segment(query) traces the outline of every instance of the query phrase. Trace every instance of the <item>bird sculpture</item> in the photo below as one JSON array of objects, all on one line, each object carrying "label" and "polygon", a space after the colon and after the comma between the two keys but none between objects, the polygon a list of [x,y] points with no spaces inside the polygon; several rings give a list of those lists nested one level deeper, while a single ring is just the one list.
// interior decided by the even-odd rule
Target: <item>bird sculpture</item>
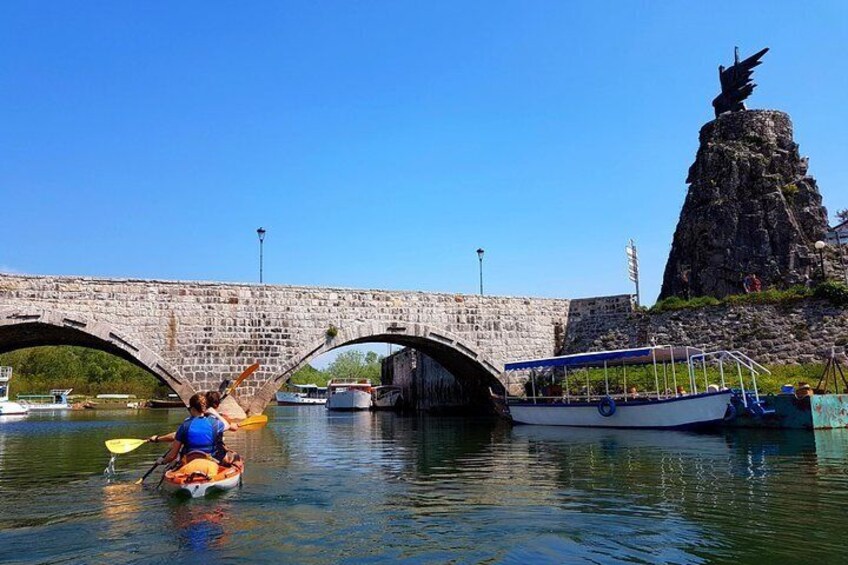
[{"label": "bird sculpture", "polygon": [[740,62],[738,47],[736,47],[734,53],[735,63],[728,68],[719,65],[719,75],[721,87],[721,92],[712,102],[717,117],[724,113],[745,110],[744,100],[750,96],[756,86],[751,80],[754,67],[760,65],[762,56],[770,50],[766,48]]}]

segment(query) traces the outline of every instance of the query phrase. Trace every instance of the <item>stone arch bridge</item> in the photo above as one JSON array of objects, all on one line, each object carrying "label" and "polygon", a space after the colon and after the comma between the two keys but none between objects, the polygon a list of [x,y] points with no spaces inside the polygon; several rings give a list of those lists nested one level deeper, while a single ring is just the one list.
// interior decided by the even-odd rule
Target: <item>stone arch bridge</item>
[{"label": "stone arch bridge", "polygon": [[[475,380],[501,390],[500,378],[505,360],[551,355],[561,349],[569,317],[578,300],[464,295],[416,292],[125,279],[14,275],[0,275],[0,352],[41,345],[81,345],[113,353],[153,373],[186,400],[196,391],[217,388],[223,378],[232,378],[249,364],[258,361],[262,368],[237,389],[237,402],[250,413],[260,412],[273,398],[275,393],[296,370],[323,353],[348,344],[384,342],[413,347],[435,359],[458,378]],[[627,296],[600,300],[630,301]]]}]

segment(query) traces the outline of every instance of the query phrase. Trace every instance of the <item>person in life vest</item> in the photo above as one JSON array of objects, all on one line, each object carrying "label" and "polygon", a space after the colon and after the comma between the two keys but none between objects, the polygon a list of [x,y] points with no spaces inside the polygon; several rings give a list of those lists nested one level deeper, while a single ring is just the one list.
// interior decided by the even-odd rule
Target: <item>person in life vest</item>
[{"label": "person in life vest", "polygon": [[[238,424],[229,421],[229,419],[218,412],[221,401],[221,394],[217,391],[210,391],[205,393],[207,408],[205,413],[208,417],[212,417],[218,419],[226,426],[226,430],[234,431],[238,430]],[[240,455],[226,447],[223,440],[223,434],[221,434],[215,448],[213,455],[217,460],[226,465],[229,465],[240,459]]]},{"label": "person in life vest", "polygon": [[[183,465],[195,459],[212,457],[216,450],[216,446],[222,442],[221,438],[227,427],[221,420],[205,415],[207,407],[206,398],[203,393],[197,393],[190,398],[189,403],[190,417],[185,420],[175,432],[171,449],[166,455],[157,459],[157,464],[167,464],[181,456]],[[165,435],[155,440],[167,439]]]}]

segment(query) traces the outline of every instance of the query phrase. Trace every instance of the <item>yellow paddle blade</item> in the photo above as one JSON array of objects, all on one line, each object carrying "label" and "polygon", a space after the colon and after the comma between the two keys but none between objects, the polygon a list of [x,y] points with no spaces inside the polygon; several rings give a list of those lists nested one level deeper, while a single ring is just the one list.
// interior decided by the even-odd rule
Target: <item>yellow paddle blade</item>
[{"label": "yellow paddle blade", "polygon": [[268,417],[265,415],[255,415],[247,418],[238,423],[239,430],[243,430],[248,431],[259,429],[265,426],[268,421]]},{"label": "yellow paddle blade", "polygon": [[242,372],[225,392],[224,391],[223,397],[225,397],[232,393],[234,389],[257,370],[259,369],[260,365],[258,362],[251,365]]},{"label": "yellow paddle blade", "polygon": [[105,441],[105,445],[110,452],[114,454],[123,454],[134,450],[147,442],[147,440],[139,439],[113,439]]}]

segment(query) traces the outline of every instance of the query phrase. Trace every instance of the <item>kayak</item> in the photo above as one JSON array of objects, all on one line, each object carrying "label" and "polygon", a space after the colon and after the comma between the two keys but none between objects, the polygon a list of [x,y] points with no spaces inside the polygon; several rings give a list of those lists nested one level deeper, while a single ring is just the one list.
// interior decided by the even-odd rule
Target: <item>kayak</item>
[{"label": "kayak", "polygon": [[169,493],[195,498],[199,498],[215,492],[228,491],[240,485],[245,464],[240,460],[229,466],[219,465],[213,461],[205,459],[196,459],[178,469],[166,472],[162,485],[163,490]]}]

